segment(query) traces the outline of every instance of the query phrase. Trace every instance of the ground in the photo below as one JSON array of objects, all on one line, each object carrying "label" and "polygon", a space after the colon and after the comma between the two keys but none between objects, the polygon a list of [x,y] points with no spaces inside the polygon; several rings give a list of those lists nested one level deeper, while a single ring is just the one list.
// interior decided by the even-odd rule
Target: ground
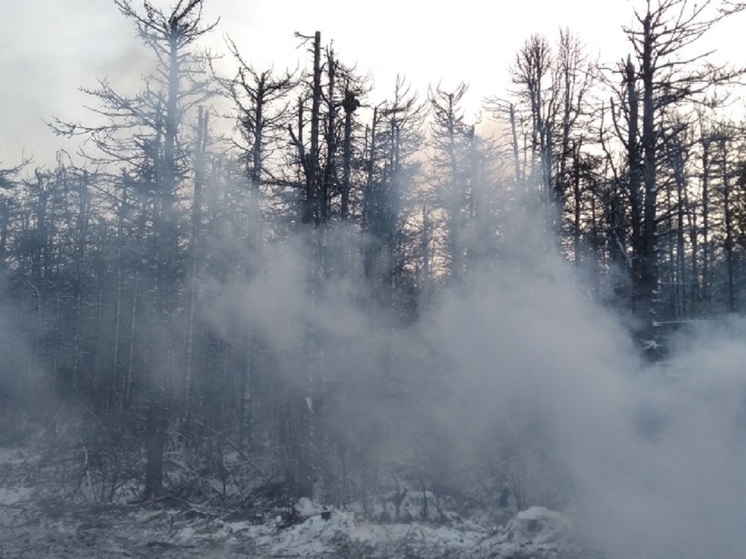
[{"label": "ground", "polygon": [[[495,515],[482,515],[478,521],[465,519],[454,513],[442,510],[439,521],[371,522],[364,520],[359,512],[321,506],[304,499],[294,504],[291,516],[283,513],[257,515],[249,520],[231,520],[213,510],[205,511],[166,499],[142,503],[99,504],[87,503],[70,504],[58,499],[44,498],[46,493],[24,483],[23,468],[24,452],[4,448],[0,455],[0,559],[78,559],[139,558],[179,559],[317,558],[380,559],[386,558],[421,559],[449,558],[540,559],[565,559],[596,556],[583,552],[571,538],[572,522],[564,515],[538,506],[520,512],[500,525],[494,524]],[[402,503],[400,513],[410,519],[416,515],[421,502],[414,498]]]}]

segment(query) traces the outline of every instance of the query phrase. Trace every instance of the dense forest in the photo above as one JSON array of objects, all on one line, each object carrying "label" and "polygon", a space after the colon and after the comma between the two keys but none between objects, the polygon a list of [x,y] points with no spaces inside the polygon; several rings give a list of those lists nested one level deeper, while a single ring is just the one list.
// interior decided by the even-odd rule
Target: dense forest
[{"label": "dense forest", "polygon": [[[631,54],[623,60],[598,60],[571,29],[527,37],[510,59],[511,88],[484,100],[484,119],[471,123],[462,106],[468,85],[417,92],[402,75],[385,101],[373,104],[371,92],[387,86],[360,72],[321,30],[291,37],[308,61],[302,69],[257,68],[229,39],[225,48],[236,74],[223,76],[202,43],[220,24],[203,18],[203,0],[180,0],[167,10],[126,0],[112,0],[150,52],[149,70],[136,91],[119,91],[105,78],[85,88],[90,118],[78,123],[49,115],[50,134],[79,139],[79,153],[58,152],[54,166],[7,160],[0,167],[0,348],[0,445],[32,440],[49,453],[47,488],[63,502],[170,499],[202,510],[225,509],[247,514],[304,497],[335,506],[355,505],[374,518],[378,499],[397,504],[413,489],[466,504],[521,509],[534,504],[562,508],[570,503],[573,488],[560,456],[547,450],[541,410],[519,403],[528,420],[517,421],[506,388],[544,378],[539,374],[511,381],[512,353],[483,351],[506,340],[536,368],[551,368],[564,359],[531,340],[551,337],[569,353],[599,343],[593,328],[618,328],[628,357],[641,363],[665,364],[675,350],[673,340],[684,329],[746,311],[746,127],[738,114],[744,69],[715,65],[699,40],[744,7],[733,3],[652,0],[636,2],[625,34]],[[532,317],[501,302],[494,314],[484,311],[498,297],[531,302]],[[536,281],[549,276],[566,287],[550,295]],[[423,498],[423,518],[436,521],[439,508]]]}]

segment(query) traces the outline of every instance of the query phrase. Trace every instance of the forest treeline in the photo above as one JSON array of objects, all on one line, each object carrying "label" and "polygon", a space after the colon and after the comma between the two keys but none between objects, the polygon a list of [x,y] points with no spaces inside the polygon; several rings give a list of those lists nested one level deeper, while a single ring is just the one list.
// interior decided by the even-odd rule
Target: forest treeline
[{"label": "forest treeline", "polygon": [[[412,365],[414,349],[397,344],[445,289],[468,289],[474,274],[485,267],[517,266],[551,252],[576,265],[587,293],[622,315],[643,356],[664,358],[667,337],[677,324],[743,312],[746,245],[746,139],[738,111],[743,69],[715,65],[699,47],[699,38],[743,6],[712,1],[656,0],[636,2],[626,34],[630,55],[621,61],[598,61],[569,29],[552,38],[533,35],[511,57],[512,88],[484,101],[485,124],[469,121],[461,105],[468,85],[417,92],[401,77],[385,101],[372,103],[373,78],[363,74],[320,32],[288,38],[306,52],[307,67],[296,71],[256,68],[234,42],[226,46],[238,72],[219,76],[201,42],[218,24],[202,17],[203,0],[180,0],[171,10],[113,0],[149,50],[152,69],[137,91],[117,91],[106,79],[85,90],[91,110],[88,122],[51,121],[52,132],[81,140],[81,154],[57,153],[57,165],[35,168],[32,161],[5,164],[0,173],[0,260],[3,294],[1,385],[6,441],[25,435],[26,417],[45,418],[67,446],[56,452],[66,497],[108,501],[129,493],[251,508],[264,499],[314,497],[333,504],[366,503],[407,479],[421,488],[493,502],[505,501],[509,491],[517,506],[560,499],[556,489],[531,487],[521,444],[498,444],[475,455],[469,467],[452,456],[435,412],[448,366],[434,358]],[[219,135],[227,117],[212,107],[230,105],[233,133]],[[363,328],[345,323],[351,308],[368,324]],[[76,437],[63,438],[65,421],[75,424]],[[520,243],[531,235],[542,242]]]}]

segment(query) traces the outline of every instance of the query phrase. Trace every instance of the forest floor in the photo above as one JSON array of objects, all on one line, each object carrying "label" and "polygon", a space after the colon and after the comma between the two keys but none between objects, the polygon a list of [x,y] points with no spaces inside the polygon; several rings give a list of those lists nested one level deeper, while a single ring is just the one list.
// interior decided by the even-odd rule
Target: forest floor
[{"label": "forest floor", "polygon": [[258,516],[250,520],[236,520],[164,500],[133,504],[70,504],[58,499],[44,498],[44,492],[25,484],[22,475],[9,475],[10,471],[21,472],[24,458],[22,452],[0,447],[0,499],[0,559],[100,559],[117,558],[202,559],[271,558],[424,559],[447,558],[562,559],[599,557],[582,550],[571,537],[571,522],[563,515],[538,506],[520,512],[501,525],[494,525],[484,516],[481,521],[464,519],[452,513],[442,522],[373,523],[365,520],[356,512],[313,505],[309,500],[295,503],[292,523],[282,514]]}]

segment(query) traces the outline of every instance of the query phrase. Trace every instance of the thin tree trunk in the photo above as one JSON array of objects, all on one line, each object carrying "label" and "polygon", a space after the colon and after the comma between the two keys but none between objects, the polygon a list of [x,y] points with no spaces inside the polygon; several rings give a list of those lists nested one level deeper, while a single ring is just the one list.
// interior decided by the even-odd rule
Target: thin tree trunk
[{"label": "thin tree trunk", "polygon": [[727,157],[726,140],[722,140],[720,145],[722,161],[722,168],[723,208],[725,227],[725,236],[724,245],[726,256],[727,286],[727,310],[732,313],[735,312],[736,304],[736,295],[734,253],[734,228],[733,224],[734,218],[731,197],[731,189]]}]

